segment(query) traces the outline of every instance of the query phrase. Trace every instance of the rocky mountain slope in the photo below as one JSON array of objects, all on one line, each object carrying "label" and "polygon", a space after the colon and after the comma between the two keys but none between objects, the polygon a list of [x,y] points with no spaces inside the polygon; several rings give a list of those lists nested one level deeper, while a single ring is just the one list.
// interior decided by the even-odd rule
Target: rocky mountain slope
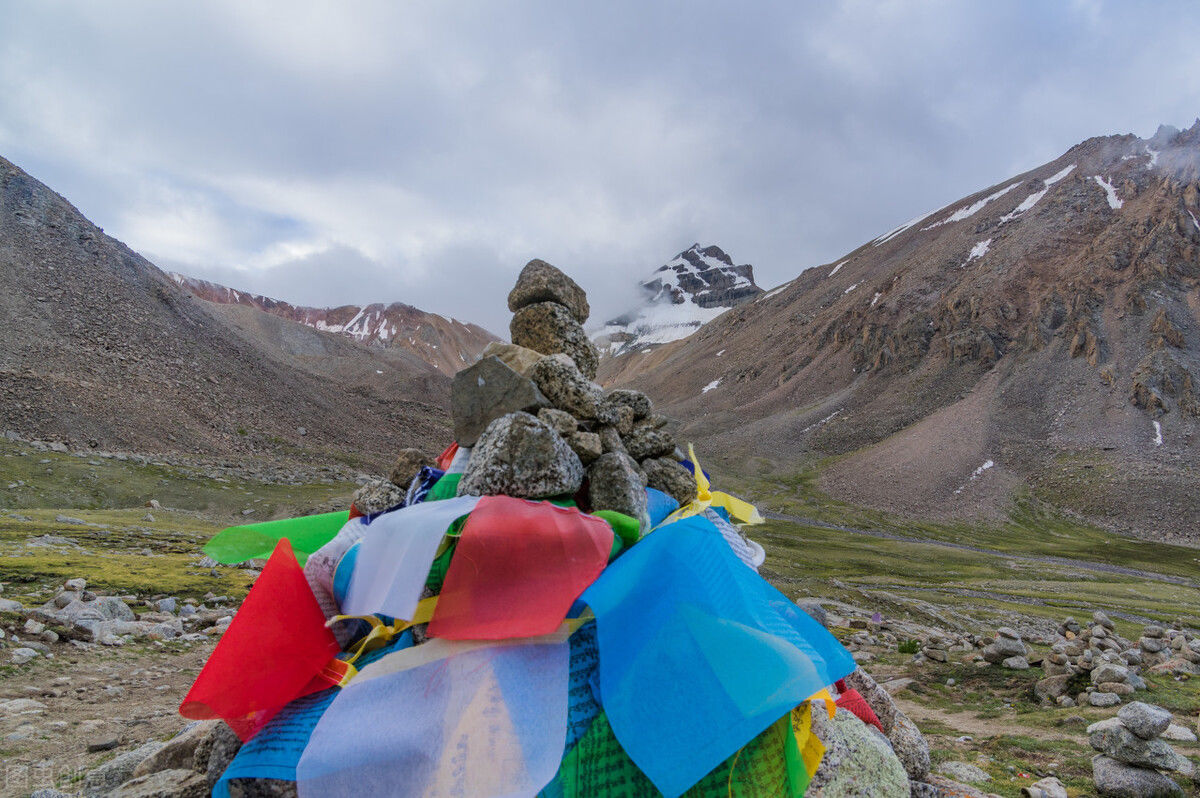
[{"label": "rocky mountain slope", "polygon": [[388,460],[401,441],[434,449],[450,438],[444,408],[450,380],[409,352],[364,347],[351,340],[242,307],[222,309],[195,299],[155,266],[97,228],[61,197],[8,161],[0,158],[0,307],[6,330],[0,338],[0,427],[24,437],[50,438],[73,445],[151,452],[269,453],[298,457],[334,448],[361,449],[366,459]]},{"label": "rocky mountain slope", "polygon": [[339,306],[331,308],[296,306],[283,301],[230,288],[222,285],[171,272],[170,277],[180,286],[199,298],[216,304],[249,307],[320,330],[347,336],[361,343],[408,351],[449,376],[475,361],[484,347],[498,338],[479,326],[445,318],[402,303]]},{"label": "rocky mountain slope", "polygon": [[591,335],[603,354],[616,355],[682,339],[730,308],[752,299],[764,291],[754,283],[753,268],[750,264],[734,265],[732,258],[717,246],[702,247],[697,243],[680,253],[639,284],[644,299],[639,306],[610,321]]},{"label": "rocky mountain slope", "polygon": [[900,226],[840,258],[723,315],[686,340],[646,353],[629,353],[607,363],[600,377],[608,384],[633,384],[666,404],[669,413],[697,420],[682,431],[728,453],[728,465],[743,465],[756,455],[791,471],[828,455],[840,456],[821,469],[821,486],[837,496],[872,506],[925,515],[1001,514],[1016,500],[1031,495],[1119,530],[1198,543],[1197,438],[1200,360],[1200,122],[1185,132],[1163,127],[1151,140],[1128,135],[1089,139],[1051,162]]}]

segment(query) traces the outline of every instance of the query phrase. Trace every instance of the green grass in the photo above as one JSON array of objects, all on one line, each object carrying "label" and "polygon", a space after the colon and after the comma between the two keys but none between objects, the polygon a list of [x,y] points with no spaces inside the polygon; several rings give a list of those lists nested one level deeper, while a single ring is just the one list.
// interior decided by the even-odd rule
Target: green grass
[{"label": "green grass", "polygon": [[0,440],[0,507],[17,509],[34,508],[118,509],[142,506],[152,498],[166,507],[201,512],[214,519],[242,519],[242,509],[254,510],[250,520],[267,520],[274,517],[298,514],[337,499],[346,500],[353,491],[354,484],[333,481],[294,485],[252,480],[235,481],[206,475],[205,469],[133,460],[83,458],[64,453],[36,451],[24,444]]},{"label": "green grass", "polygon": [[[32,604],[47,600],[67,578],[84,577],[92,589],[107,594],[201,596],[210,591],[237,599],[245,595],[252,576],[244,569],[218,568],[216,572],[198,566],[204,543],[225,526],[306,514],[346,504],[355,486],[350,483],[330,481],[301,484],[280,484],[259,480],[234,481],[209,475],[207,468],[115,459],[95,459],[63,453],[36,451],[21,442],[0,441],[0,507],[8,509],[0,512],[0,582],[7,585],[3,596]],[[164,508],[150,510],[144,505],[155,498]],[[56,520],[60,516],[86,522],[81,524]]]}]

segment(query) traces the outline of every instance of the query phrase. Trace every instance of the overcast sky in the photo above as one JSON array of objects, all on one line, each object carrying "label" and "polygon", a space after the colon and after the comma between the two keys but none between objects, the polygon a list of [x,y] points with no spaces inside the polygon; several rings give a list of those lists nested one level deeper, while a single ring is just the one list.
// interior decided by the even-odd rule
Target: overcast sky
[{"label": "overcast sky", "polygon": [[634,283],[694,241],[721,245],[768,289],[907,220],[1051,159],[1086,137],[1118,133],[1153,134],[1159,122],[1188,127],[1200,113],[1200,19],[1195,2],[778,2],[347,2],[0,2],[0,153],[64,195],[91,219],[162,267],[313,306],[397,300],[506,332],[504,296],[524,262],[538,256],[564,268],[589,291],[597,316],[622,310]]}]

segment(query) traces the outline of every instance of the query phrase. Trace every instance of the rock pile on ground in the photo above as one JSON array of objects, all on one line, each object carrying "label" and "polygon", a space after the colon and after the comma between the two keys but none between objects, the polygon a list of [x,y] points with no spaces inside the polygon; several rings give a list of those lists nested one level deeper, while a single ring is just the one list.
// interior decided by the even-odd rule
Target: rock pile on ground
[{"label": "rock pile on ground", "polygon": [[1009,627],[1000,627],[991,643],[986,645],[981,652],[983,659],[990,663],[1014,670],[1027,670],[1030,666],[1027,658],[1028,650],[1019,633]]},{"label": "rock pile on ground", "polygon": [[209,607],[192,599],[181,601],[173,596],[142,600],[142,607],[136,613],[129,603],[138,603],[138,597],[101,595],[88,590],[85,579],[73,578],[66,581],[55,597],[39,607],[28,608],[12,600],[2,600],[0,610],[23,616],[23,623],[0,631],[3,645],[10,649],[9,660],[13,665],[23,665],[39,657],[52,657],[56,647],[122,646],[135,641],[153,641],[172,640],[196,641],[222,633],[232,620],[235,610],[221,607]]},{"label": "rock pile on ground", "polygon": [[[1068,616],[1059,627],[1057,639],[1051,644],[1051,651],[1041,663],[1046,676],[1034,689],[1041,700],[1067,707],[1083,704],[1099,707],[1114,706],[1146,685],[1139,672],[1145,660],[1141,649],[1118,634],[1115,625],[1103,611],[1095,611],[1089,625],[1084,625]],[[1090,683],[1085,692],[1069,695],[1078,675],[1088,675]]]},{"label": "rock pile on ground", "polygon": [[1173,773],[1189,780],[1193,777],[1195,768],[1191,761],[1177,753],[1161,736],[1171,725],[1171,713],[1159,707],[1139,702],[1132,702],[1122,707],[1116,716],[1093,724],[1087,728],[1090,744],[1098,753],[1093,759],[1093,776],[1098,794],[1105,796],[1118,796],[1122,798],[1141,798],[1145,796],[1173,796],[1184,794],[1178,784],[1167,774]]}]

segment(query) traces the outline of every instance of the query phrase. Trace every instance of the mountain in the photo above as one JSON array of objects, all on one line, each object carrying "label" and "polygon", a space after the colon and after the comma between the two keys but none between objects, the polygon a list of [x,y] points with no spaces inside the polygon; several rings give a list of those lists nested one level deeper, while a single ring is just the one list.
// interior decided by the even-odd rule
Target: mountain
[{"label": "mountain", "polygon": [[70,203],[8,161],[0,157],[0,308],[5,328],[0,338],[0,426],[20,436],[59,440],[72,446],[148,452],[183,452],[207,455],[275,455],[327,463],[337,452],[361,450],[364,460],[383,465],[404,445],[439,450],[450,438],[445,410],[450,379],[410,352],[363,346],[343,336],[323,332],[249,308],[225,308],[234,314],[196,299],[155,266],[84,218]]},{"label": "mountain", "polygon": [[645,354],[626,354],[608,363],[605,382],[639,386],[681,417],[697,420],[680,431],[725,454],[724,468],[766,467],[785,473],[818,464],[819,486],[837,497],[889,510],[926,516],[1002,516],[1030,496],[1120,531],[1193,543],[1200,541],[1197,469],[1200,427],[1200,121],[1186,132],[1164,127],[1150,140],[1127,135],[1088,139],[1054,160],[891,230],[827,265],[802,271],[796,279],[707,323],[696,335]]},{"label": "mountain", "polygon": [[292,305],[283,301],[233,289],[222,285],[170,272],[170,277],[180,286],[199,298],[217,304],[249,307],[320,330],[345,335],[361,343],[406,350],[449,376],[475,361],[485,346],[498,338],[479,326],[445,318],[402,303],[339,306],[335,308],[317,308]]},{"label": "mountain", "polygon": [[609,321],[591,336],[603,354],[616,355],[684,338],[726,311],[762,293],[762,289],[755,284],[752,265],[734,265],[732,258],[717,246],[702,247],[697,243],[680,253],[639,284],[643,297],[639,306],[617,318]]}]

